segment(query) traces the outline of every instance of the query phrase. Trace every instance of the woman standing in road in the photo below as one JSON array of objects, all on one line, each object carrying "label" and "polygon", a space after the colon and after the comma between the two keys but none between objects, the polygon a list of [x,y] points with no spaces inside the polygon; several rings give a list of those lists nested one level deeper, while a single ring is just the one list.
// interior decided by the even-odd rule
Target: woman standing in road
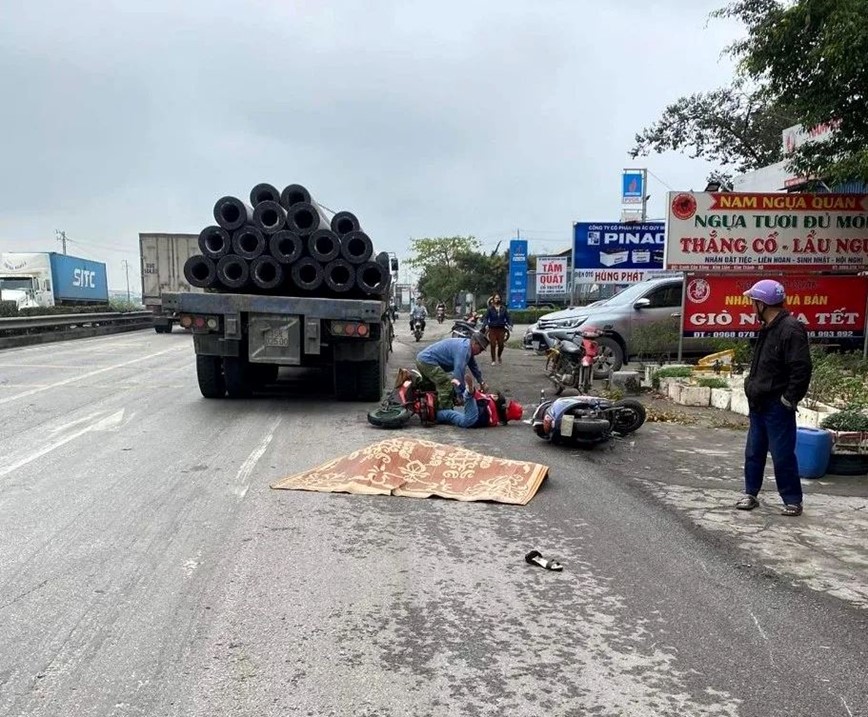
[{"label": "woman standing in road", "polygon": [[488,329],[487,335],[490,342],[492,365],[502,364],[502,354],[504,349],[506,333],[511,327],[511,320],[508,311],[502,302],[501,296],[497,293],[493,296],[483,320],[483,327]]}]

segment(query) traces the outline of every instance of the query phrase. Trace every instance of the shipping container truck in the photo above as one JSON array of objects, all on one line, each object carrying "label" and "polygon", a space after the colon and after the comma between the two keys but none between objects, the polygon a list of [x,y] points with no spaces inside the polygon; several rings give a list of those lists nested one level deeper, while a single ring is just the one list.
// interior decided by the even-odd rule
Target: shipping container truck
[{"label": "shipping container truck", "polygon": [[205,398],[244,398],[257,388],[275,382],[280,367],[320,367],[333,379],[334,393],[339,400],[375,401],[380,399],[385,385],[385,374],[392,336],[387,299],[363,299],[277,296],[204,292],[198,293],[163,294],[164,310],[177,311],[181,325],[189,328],[193,333],[199,389]]},{"label": "shipping container truck", "polygon": [[2,252],[0,256],[0,299],[15,301],[19,309],[37,307],[48,307],[66,305],[91,305],[108,304],[108,293],[106,267],[104,263],[53,252]]},{"label": "shipping container truck", "polygon": [[183,268],[188,258],[199,253],[197,234],[162,233],[139,233],[140,247],[142,290],[142,301],[145,307],[153,313],[155,332],[160,333],[170,333],[178,318],[176,313],[164,309],[162,298],[164,292],[200,292],[204,290],[191,286],[185,279]]}]

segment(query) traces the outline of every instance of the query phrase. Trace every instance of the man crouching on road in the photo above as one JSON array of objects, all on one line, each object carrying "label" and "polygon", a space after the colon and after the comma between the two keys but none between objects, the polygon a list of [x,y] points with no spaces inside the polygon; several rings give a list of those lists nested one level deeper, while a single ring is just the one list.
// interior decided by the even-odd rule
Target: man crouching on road
[{"label": "man crouching on road", "polygon": [[437,392],[439,410],[451,409],[455,404],[455,388],[464,385],[465,375],[468,369],[484,391],[487,387],[475,359],[488,345],[488,339],[481,333],[475,332],[471,338],[448,338],[429,345],[417,355],[416,366],[423,377],[435,385]]}]

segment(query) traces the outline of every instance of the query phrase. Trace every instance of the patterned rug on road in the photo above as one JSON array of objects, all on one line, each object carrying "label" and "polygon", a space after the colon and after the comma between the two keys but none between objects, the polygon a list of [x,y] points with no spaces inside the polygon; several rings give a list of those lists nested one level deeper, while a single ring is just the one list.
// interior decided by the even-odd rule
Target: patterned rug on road
[{"label": "patterned rug on road", "polygon": [[548,472],[548,467],[540,464],[493,457],[457,447],[423,440],[395,438],[381,441],[342,457],[334,459],[312,469],[286,478],[272,485],[273,489],[280,489],[388,495],[422,498],[435,496],[462,501],[489,501],[525,505],[532,499]]}]

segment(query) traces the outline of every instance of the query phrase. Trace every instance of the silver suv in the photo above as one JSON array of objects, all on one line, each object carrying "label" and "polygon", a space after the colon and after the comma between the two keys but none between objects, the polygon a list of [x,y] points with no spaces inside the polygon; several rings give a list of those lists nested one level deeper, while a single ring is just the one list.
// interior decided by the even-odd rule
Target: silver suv
[{"label": "silver suv", "polygon": [[[620,368],[627,359],[647,349],[640,344],[656,334],[658,339],[665,336],[669,340],[663,345],[659,344],[656,353],[676,354],[678,349],[678,330],[681,315],[683,278],[676,276],[648,280],[628,287],[609,299],[590,306],[572,308],[544,315],[535,325],[529,328],[524,338],[525,347],[536,349],[547,346],[546,338],[563,338],[572,334],[584,325],[606,330],[609,334],[598,339],[601,353],[596,374],[600,377]],[[685,354],[703,354],[712,350],[710,340],[684,339],[683,349]]]}]

